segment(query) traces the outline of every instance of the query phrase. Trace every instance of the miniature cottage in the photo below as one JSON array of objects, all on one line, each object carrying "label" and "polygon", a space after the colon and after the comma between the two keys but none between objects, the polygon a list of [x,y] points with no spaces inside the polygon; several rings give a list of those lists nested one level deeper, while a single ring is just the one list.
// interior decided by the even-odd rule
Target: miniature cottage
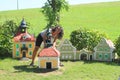
[{"label": "miniature cottage", "polygon": [[82,50],[76,52],[76,60],[93,60],[93,53],[90,51],[86,49],[82,49]]},{"label": "miniature cottage", "polygon": [[76,60],[76,48],[72,46],[71,42],[67,39],[66,39],[62,42],[61,43],[57,48],[60,52],[61,54],[60,59],[63,60]]},{"label": "miniature cottage", "polygon": [[27,28],[26,23],[24,20],[24,18],[21,22],[21,24],[18,29],[18,30],[13,39],[13,45],[14,43],[13,48],[13,58],[31,58],[33,53],[33,51],[35,44],[35,39],[33,35],[31,35],[27,32]]},{"label": "miniature cottage", "polygon": [[40,52],[38,56],[39,58],[38,57],[38,62],[39,68],[46,69],[58,69],[59,67],[60,62],[59,55],[60,57],[60,52],[56,49],[49,47],[51,48],[46,48],[41,51]]},{"label": "miniature cottage", "polygon": [[108,40],[104,38],[102,38],[100,42],[94,49],[95,50],[94,55],[94,60],[101,61],[113,61],[115,58],[115,54],[113,52],[115,48],[114,45],[111,40]]}]

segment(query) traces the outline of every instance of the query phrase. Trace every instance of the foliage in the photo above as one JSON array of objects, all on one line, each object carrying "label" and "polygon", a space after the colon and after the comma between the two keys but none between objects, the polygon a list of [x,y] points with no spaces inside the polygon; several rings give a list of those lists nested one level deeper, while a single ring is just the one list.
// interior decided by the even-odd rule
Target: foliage
[{"label": "foliage", "polygon": [[12,50],[12,39],[17,30],[17,24],[12,20],[8,20],[6,21],[2,24],[0,26],[0,53],[1,51],[0,55],[3,56],[8,56],[12,54],[10,54]]},{"label": "foliage", "polygon": [[73,31],[70,36],[70,40],[72,43],[77,49],[78,50],[82,50],[80,49],[87,48],[88,50],[92,50],[92,52],[94,48],[98,43],[101,39],[102,37],[106,37],[106,34],[103,34],[98,31],[94,30],[88,30],[84,28],[82,29],[81,27],[80,29]]},{"label": "foliage", "polygon": [[115,51],[120,58],[120,36],[116,39],[115,44],[116,51],[115,49]]},{"label": "foliage", "polygon": [[45,4],[42,8],[42,12],[45,16],[47,19],[46,19],[48,22],[47,27],[51,27],[55,25],[58,25],[60,20],[60,12],[63,8],[64,9],[68,10],[68,3],[64,0],[47,0],[47,2]]}]

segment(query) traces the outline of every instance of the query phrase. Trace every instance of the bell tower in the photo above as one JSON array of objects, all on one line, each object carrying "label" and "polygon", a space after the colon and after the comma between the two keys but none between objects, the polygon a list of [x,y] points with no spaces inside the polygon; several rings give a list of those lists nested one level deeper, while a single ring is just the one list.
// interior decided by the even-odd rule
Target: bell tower
[{"label": "bell tower", "polygon": [[28,30],[27,29],[26,23],[23,17],[23,21],[22,19],[20,26],[19,27],[19,31],[20,33],[24,33]]}]

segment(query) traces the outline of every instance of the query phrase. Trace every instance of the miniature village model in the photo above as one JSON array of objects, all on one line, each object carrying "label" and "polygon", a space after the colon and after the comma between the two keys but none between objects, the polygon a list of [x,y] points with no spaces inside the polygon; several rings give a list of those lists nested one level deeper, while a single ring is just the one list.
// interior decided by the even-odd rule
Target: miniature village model
[{"label": "miniature village model", "polygon": [[98,45],[96,45],[95,49],[94,47],[94,52],[86,50],[87,49],[83,49],[79,51],[77,51],[75,47],[73,47],[69,40],[65,39],[57,48],[60,52],[61,53],[60,60],[88,60],[103,61],[114,61],[115,57],[115,53],[113,53],[114,49],[115,49],[114,45],[111,40],[108,40],[104,38],[102,38],[100,42],[99,41]]},{"label": "miniature village model", "polygon": [[25,20],[23,19],[21,22],[21,23],[16,34],[13,39],[13,56],[12,54],[13,58],[32,58],[33,50],[35,46],[35,39],[33,35],[31,35],[27,32],[27,28]]},{"label": "miniature village model", "polygon": [[[115,57],[115,53],[113,53],[114,49],[115,49],[114,45],[111,40],[106,40],[108,39],[102,38],[101,40],[98,44],[94,49],[94,51],[91,51],[84,49],[78,51],[71,43],[68,39],[64,39],[57,48],[53,48],[53,45],[51,41],[51,32],[50,34],[48,29],[47,31],[47,37],[45,47],[39,52],[38,57],[38,64],[39,68],[46,69],[59,69],[60,65],[60,60],[69,60],[73,61],[78,60],[89,60],[93,61],[91,60],[100,61],[114,61]],[[13,39],[13,58],[32,58],[33,51],[35,46],[35,40],[34,36],[30,35],[27,31],[27,28],[26,23],[23,18],[23,21],[22,19],[21,23],[16,34]]]}]

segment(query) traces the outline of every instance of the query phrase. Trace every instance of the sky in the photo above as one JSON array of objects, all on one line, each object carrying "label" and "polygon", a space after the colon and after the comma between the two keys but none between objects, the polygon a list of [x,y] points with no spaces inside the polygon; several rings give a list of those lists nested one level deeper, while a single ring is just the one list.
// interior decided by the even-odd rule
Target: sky
[{"label": "sky", "polygon": [[[21,9],[35,8],[39,8],[42,7],[47,0],[0,0],[0,11],[14,10]],[[69,1],[67,2],[71,5],[78,4],[94,3],[99,2],[107,2],[116,1],[120,1],[120,0],[67,0],[65,1]],[[18,1],[18,5],[17,7],[17,3]]]}]

